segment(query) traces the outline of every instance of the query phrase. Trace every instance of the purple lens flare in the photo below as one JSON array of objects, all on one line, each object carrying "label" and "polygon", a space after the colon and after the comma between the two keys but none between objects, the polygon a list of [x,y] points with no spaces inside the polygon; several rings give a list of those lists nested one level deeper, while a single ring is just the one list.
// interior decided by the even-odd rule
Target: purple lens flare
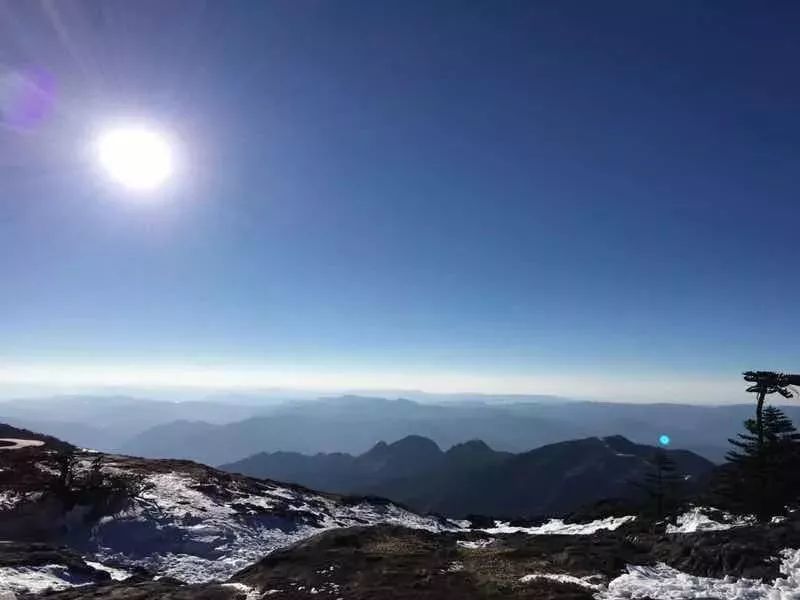
[{"label": "purple lens flare", "polygon": [[9,127],[21,130],[33,130],[42,124],[52,112],[57,95],[56,90],[55,78],[46,71],[39,69],[21,70],[7,69],[0,72],[0,122]]}]

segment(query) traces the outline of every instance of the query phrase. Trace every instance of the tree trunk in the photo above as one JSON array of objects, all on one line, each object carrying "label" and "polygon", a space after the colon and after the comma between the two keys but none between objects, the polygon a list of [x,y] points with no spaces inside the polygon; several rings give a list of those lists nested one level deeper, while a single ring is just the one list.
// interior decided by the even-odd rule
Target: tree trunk
[{"label": "tree trunk", "polygon": [[756,417],[757,427],[758,445],[759,453],[763,446],[764,439],[763,424],[763,408],[766,394],[766,390],[762,387],[758,392],[758,396]]},{"label": "tree trunk", "polygon": [[757,463],[759,488],[758,492],[759,496],[758,501],[758,519],[762,521],[766,520],[768,516],[765,511],[767,482],[766,481],[764,454],[763,408],[766,395],[766,389],[762,386],[758,393],[757,410],[756,416],[758,444],[757,451]]}]

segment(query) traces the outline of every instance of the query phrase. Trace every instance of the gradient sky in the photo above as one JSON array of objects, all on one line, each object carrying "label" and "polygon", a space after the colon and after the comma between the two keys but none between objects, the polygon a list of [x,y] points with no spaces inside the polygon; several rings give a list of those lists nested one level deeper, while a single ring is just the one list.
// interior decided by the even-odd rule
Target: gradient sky
[{"label": "gradient sky", "polygon": [[[800,370],[797,264],[800,253],[800,4],[737,2],[408,1],[94,2],[8,0],[0,9],[0,385],[39,383],[203,386],[410,387],[449,391],[542,392],[612,397],[623,388],[627,399],[747,400],[715,394],[718,381],[739,389],[739,371],[755,368]],[[86,149],[103,124],[136,118],[162,125],[181,140],[183,167],[173,188],[143,200],[104,183]],[[45,90],[48,102],[30,123],[12,120],[14,84],[27,77]]]}]

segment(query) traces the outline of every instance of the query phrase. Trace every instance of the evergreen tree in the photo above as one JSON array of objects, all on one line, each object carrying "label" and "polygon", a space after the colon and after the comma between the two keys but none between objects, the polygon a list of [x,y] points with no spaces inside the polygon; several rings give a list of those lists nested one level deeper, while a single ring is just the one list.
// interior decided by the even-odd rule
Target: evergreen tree
[{"label": "evergreen tree", "polygon": [[722,484],[718,491],[734,509],[754,513],[760,520],[765,520],[776,514],[783,512],[785,506],[797,499],[800,467],[800,436],[789,418],[780,409],[771,406],[764,409],[760,424],[754,419],[748,419],[744,424],[746,432],[738,434],[738,439],[729,439],[734,448],[727,454],[728,464],[725,468]]},{"label": "evergreen tree", "polygon": [[680,495],[680,489],[684,479],[677,469],[675,462],[666,452],[659,448],[654,453],[648,461],[650,469],[645,475],[643,481],[636,484],[636,486],[642,488],[653,502],[657,518],[662,518],[666,510],[673,507]]}]

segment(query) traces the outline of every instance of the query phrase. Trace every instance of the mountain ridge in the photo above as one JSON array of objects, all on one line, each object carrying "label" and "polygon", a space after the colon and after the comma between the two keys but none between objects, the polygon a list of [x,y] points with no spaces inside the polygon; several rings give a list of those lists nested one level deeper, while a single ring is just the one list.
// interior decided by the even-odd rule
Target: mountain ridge
[{"label": "mountain ridge", "polygon": [[[223,425],[198,425],[195,433],[183,426],[174,436],[169,424],[139,434],[118,449],[125,453],[155,457],[187,458],[211,464],[229,463],[260,452],[291,451],[306,454],[343,452],[362,455],[379,440],[395,440],[414,434],[426,436],[445,448],[468,439],[482,439],[494,449],[519,453],[550,443],[587,437],[621,434],[637,443],[655,443],[663,433],[669,435],[674,444],[720,462],[728,449],[727,432],[738,430],[744,420],[752,416],[753,405],[701,406],[660,404],[644,405],[586,402],[578,401],[560,404],[491,404],[427,405],[409,402],[358,401],[356,406],[347,400],[331,404],[321,401],[285,406],[274,412]],[[800,421],[800,406],[787,407],[787,415]],[[204,442],[210,428],[220,444],[210,445]]]},{"label": "mountain ridge", "polygon": [[[418,510],[462,517],[469,514],[515,515],[565,514],[583,505],[611,497],[634,498],[640,494],[630,483],[642,479],[650,467],[649,460],[656,451],[655,447],[634,443],[621,436],[593,437],[550,444],[519,454],[496,451],[479,439],[454,445],[445,452],[433,441],[420,436],[409,436],[389,444],[382,440],[362,455],[337,454],[261,453],[219,467],[225,470],[260,477],[277,478],[336,493],[361,493],[386,497],[408,505]],[[687,487],[714,469],[711,462],[687,450],[661,450],[674,460],[679,471],[687,476]]]},{"label": "mountain ridge", "polygon": [[[77,446],[154,458],[184,458],[211,464],[228,463],[262,451],[331,452],[364,453],[379,439],[395,440],[411,434],[421,434],[445,448],[468,439],[482,439],[499,451],[522,452],[549,443],[592,436],[605,436],[619,433],[638,443],[653,443],[663,434],[669,435],[675,444],[721,463],[728,448],[726,432],[738,429],[742,421],[752,416],[752,405],[633,404],[577,400],[553,402],[488,395],[478,401],[433,402],[437,395],[425,396],[427,403],[405,398],[394,399],[351,395],[301,400],[268,398],[261,404],[254,399],[241,403],[213,400],[178,402],[136,399],[120,395],[52,397],[0,401],[0,420],[63,439]],[[800,421],[800,406],[783,407],[792,420]],[[207,444],[208,435],[214,435],[219,443]]]}]

